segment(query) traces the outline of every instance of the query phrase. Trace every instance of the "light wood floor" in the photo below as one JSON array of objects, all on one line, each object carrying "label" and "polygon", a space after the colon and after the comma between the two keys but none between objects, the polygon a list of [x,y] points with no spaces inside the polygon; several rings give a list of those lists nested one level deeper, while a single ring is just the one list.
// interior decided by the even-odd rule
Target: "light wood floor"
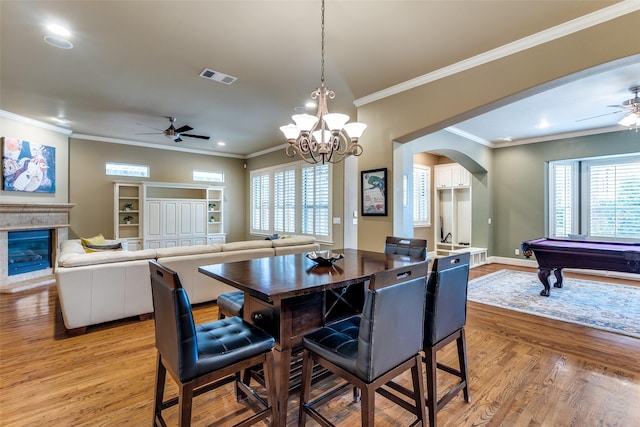
[{"label": "light wood floor", "polygon": [[[469,302],[467,333],[472,403],[467,404],[459,396],[438,414],[439,426],[640,426],[640,340]],[[0,294],[0,426],[150,426],[152,422],[152,406],[155,354],[153,320],[141,321],[130,319],[92,327],[85,336],[66,337],[54,285],[17,294]],[[193,426],[227,425],[248,413],[244,404],[235,402],[230,384],[227,389],[197,398],[194,402]],[[359,405],[352,403],[349,393],[323,408],[341,425],[359,425]],[[378,396],[376,403],[376,426],[409,425],[414,418]],[[215,303],[194,307],[195,321],[199,323],[218,318]],[[494,263],[471,270],[472,278],[507,267]],[[297,424],[297,394],[292,394],[289,406],[289,427]],[[448,348],[442,352],[442,360],[452,360],[455,352]],[[448,380],[440,375],[439,384],[444,385]],[[169,421],[176,425],[176,416],[170,416]],[[608,281],[630,283],[609,278]]]}]

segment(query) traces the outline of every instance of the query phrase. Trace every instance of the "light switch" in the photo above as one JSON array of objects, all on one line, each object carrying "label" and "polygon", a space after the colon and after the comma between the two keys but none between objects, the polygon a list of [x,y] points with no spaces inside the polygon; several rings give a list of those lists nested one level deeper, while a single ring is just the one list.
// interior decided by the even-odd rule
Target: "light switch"
[{"label": "light switch", "polygon": [[341,218],[339,217],[334,217],[333,220],[333,224],[341,224]]}]

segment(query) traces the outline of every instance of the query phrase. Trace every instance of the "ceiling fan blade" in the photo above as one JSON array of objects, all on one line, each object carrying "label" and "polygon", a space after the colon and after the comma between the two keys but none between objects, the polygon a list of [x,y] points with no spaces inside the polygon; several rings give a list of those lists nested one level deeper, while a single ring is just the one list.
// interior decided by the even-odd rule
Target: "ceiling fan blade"
[{"label": "ceiling fan blade", "polygon": [[208,136],[198,135],[188,134],[184,134],[184,133],[180,135],[183,136],[194,138],[197,138],[202,139],[208,140],[211,138]]},{"label": "ceiling fan blade", "polygon": [[189,132],[187,131],[193,130],[193,128],[187,125],[185,125],[181,127],[176,129],[175,130],[176,133]]},{"label": "ceiling fan blade", "polygon": [[600,117],[609,115],[616,114],[623,112],[624,111],[620,110],[618,111],[612,112],[594,116],[577,120],[575,121],[578,122],[588,120]]},{"label": "ceiling fan blade", "polygon": [[180,136],[181,135],[179,135],[175,137],[173,141],[177,143],[177,142],[181,142],[182,140]]}]

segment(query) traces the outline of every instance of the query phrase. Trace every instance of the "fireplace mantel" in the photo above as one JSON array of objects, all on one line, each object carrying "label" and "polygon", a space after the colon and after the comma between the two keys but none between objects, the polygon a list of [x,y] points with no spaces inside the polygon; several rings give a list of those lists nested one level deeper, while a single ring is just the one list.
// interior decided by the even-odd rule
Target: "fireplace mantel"
[{"label": "fireplace mantel", "polygon": [[13,203],[15,204],[0,204],[0,231],[31,229],[46,227],[52,228],[63,227],[69,227],[69,213],[76,204],[60,203],[51,203],[47,204],[43,203],[33,204]]},{"label": "fireplace mantel", "polygon": [[68,233],[70,211],[76,204],[62,203],[6,203],[0,205],[0,292],[14,292],[54,283],[53,268],[36,272],[8,276],[6,263],[8,248],[8,232],[15,230],[54,229],[53,256],[54,263],[60,242],[67,239]]}]

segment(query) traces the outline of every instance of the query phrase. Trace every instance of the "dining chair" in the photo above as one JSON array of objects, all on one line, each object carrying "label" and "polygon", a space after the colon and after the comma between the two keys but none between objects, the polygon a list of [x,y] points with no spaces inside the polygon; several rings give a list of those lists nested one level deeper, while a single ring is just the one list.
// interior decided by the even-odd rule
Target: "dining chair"
[{"label": "dining chair", "polygon": [[[303,337],[303,361],[299,415],[299,426],[305,426],[307,414],[322,426],[332,426],[331,422],[323,415],[316,408],[348,388],[357,387],[361,395],[361,426],[373,426],[375,417],[375,391],[415,414],[423,424],[426,419],[421,357],[425,308],[426,276],[428,263],[424,261],[410,266],[380,272],[371,276],[366,293],[362,316],[353,316],[315,331]],[[310,401],[311,384],[314,363],[342,378],[345,382]],[[382,388],[389,381],[407,370],[412,370],[413,402],[409,402]]]},{"label": "dining chair", "polygon": [[[260,409],[253,415],[235,425],[248,426],[270,417],[272,426],[278,425],[277,418],[273,352],[274,338],[263,331],[237,317],[233,317],[195,326],[188,296],[182,286],[177,273],[154,261],[149,261],[155,324],[155,342],[157,353],[154,405],[154,426],[167,426],[162,411],[175,405],[179,405],[179,426],[189,426],[191,422],[192,399],[196,396],[234,382],[237,397],[247,397],[257,402]],[[262,365],[265,372],[266,399],[259,395],[241,380],[240,372],[256,365]],[[178,397],[165,400],[164,393],[167,371],[178,386]]]},{"label": "dining chair", "polygon": [[226,317],[230,317],[237,316],[241,318],[243,317],[244,301],[244,291],[233,291],[231,292],[223,293],[219,295],[216,302],[218,306],[219,319],[222,319]]},{"label": "dining chair", "polygon": [[426,259],[427,255],[427,240],[423,239],[407,238],[387,236],[385,242],[384,253],[389,254],[393,254],[408,255],[415,258]]},{"label": "dining chair", "polygon": [[[429,275],[427,285],[426,310],[424,319],[423,360],[426,366],[426,383],[427,395],[425,400],[429,415],[429,426],[435,427],[437,422],[437,412],[462,390],[465,402],[470,402],[469,382],[465,332],[467,301],[467,293],[470,253],[463,253],[434,259],[432,269]],[[437,361],[437,352],[455,340],[457,348],[458,367],[449,366]],[[438,400],[437,383],[437,369],[457,377],[457,381]],[[408,396],[412,392],[392,382],[388,386]]]}]

